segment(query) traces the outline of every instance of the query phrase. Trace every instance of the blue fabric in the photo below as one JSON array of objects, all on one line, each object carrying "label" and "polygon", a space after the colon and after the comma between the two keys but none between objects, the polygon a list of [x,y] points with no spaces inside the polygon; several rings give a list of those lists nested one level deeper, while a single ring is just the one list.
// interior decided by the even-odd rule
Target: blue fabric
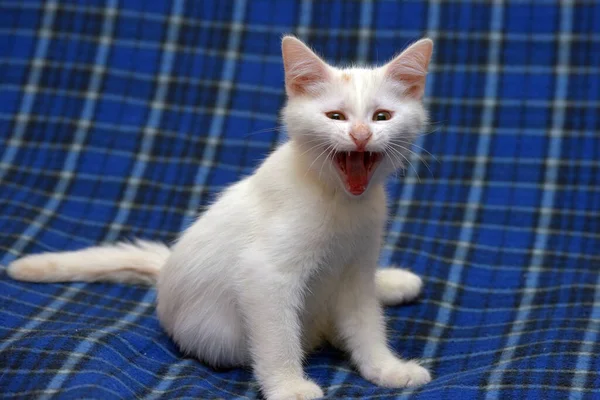
[{"label": "blue fabric", "polygon": [[[283,137],[276,114],[284,101],[280,38],[284,32],[294,32],[333,62],[383,62],[410,42],[426,34],[435,40],[436,48],[426,95],[432,118],[432,133],[419,137],[406,176],[390,181],[391,219],[381,263],[408,266],[426,279],[423,297],[414,304],[387,309],[391,344],[404,358],[422,358],[436,379],[417,390],[390,390],[363,381],[341,353],[327,347],[308,358],[305,371],[325,388],[328,398],[503,399],[543,398],[578,399],[600,396],[600,272],[600,4],[595,1],[368,1],[321,2],[280,0],[234,1],[52,1],[3,0],[0,6],[0,265],[5,265],[22,254],[80,248],[98,243],[136,237],[169,241],[224,187],[250,172]],[[12,281],[0,273],[0,392],[4,398],[116,399],[147,398],[254,398],[259,393],[249,371],[240,369],[216,371],[183,356],[158,326],[154,308],[155,290],[114,284],[31,284]]]}]

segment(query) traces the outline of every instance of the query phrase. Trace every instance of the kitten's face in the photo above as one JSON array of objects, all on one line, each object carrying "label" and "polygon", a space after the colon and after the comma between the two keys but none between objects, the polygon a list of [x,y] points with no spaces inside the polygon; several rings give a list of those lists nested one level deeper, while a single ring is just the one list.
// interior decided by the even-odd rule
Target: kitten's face
[{"label": "kitten's face", "polygon": [[300,41],[289,36],[283,39],[283,51],[288,99],[283,115],[291,139],[298,143],[311,164],[309,168],[318,173],[320,179],[332,184],[341,185],[350,196],[360,196],[375,182],[382,182],[388,174],[403,166],[407,160],[410,144],[426,123],[427,115],[421,103],[427,68],[431,54],[432,44],[430,40],[420,40],[385,66],[371,69],[337,69],[326,64]]}]

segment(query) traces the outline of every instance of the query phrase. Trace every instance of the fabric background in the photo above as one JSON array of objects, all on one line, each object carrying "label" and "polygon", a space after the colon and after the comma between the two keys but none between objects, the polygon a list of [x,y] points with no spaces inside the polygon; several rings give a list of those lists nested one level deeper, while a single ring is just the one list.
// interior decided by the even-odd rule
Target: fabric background
[{"label": "fabric background", "polygon": [[[426,286],[420,302],[387,310],[391,343],[404,358],[422,358],[436,379],[418,390],[381,389],[361,379],[342,354],[328,347],[308,358],[305,371],[325,389],[329,398],[501,399],[600,398],[600,288],[600,4],[596,1],[372,1],[206,0],[0,1],[0,264],[4,266],[22,254],[80,248],[102,242],[137,237],[170,242],[223,187],[248,174],[284,136],[278,128],[278,112],[284,100],[280,37],[285,31],[297,34],[332,62],[382,62],[424,34],[436,40],[436,51],[426,92],[434,131],[418,139],[406,176],[389,182],[391,219],[381,264],[401,264],[424,276]],[[112,284],[27,284],[11,280],[0,271],[0,396],[4,398],[114,399],[195,398],[256,398],[258,391],[248,370],[215,371],[182,356],[158,325],[154,308],[155,290]]]}]

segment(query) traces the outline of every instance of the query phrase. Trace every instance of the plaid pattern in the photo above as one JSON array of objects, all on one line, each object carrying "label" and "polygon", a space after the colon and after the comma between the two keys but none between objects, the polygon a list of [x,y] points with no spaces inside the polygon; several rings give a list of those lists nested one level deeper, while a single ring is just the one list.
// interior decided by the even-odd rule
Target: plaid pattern
[{"label": "plaid pattern", "polygon": [[[249,173],[282,138],[276,115],[284,100],[280,36],[293,31],[333,62],[382,62],[411,41],[428,34],[437,44],[427,92],[435,132],[419,137],[407,176],[390,182],[391,220],[381,263],[406,265],[425,278],[423,298],[415,304],[387,309],[391,343],[406,358],[422,358],[435,375],[433,383],[413,391],[378,388],[359,377],[342,354],[327,347],[308,358],[306,372],[326,389],[328,398],[505,399],[540,398],[582,399],[600,396],[600,211],[600,5],[595,1],[502,1],[434,0],[318,2],[307,0],[168,1],[1,1],[0,6],[0,264],[5,265],[21,254],[79,248],[105,241],[136,237],[170,241],[221,188]],[[215,371],[182,356],[159,327],[154,310],[155,290],[111,284],[29,284],[12,281],[2,273],[0,280],[0,391],[5,398],[117,399],[144,398],[255,398],[258,392],[249,371],[240,369]]]}]

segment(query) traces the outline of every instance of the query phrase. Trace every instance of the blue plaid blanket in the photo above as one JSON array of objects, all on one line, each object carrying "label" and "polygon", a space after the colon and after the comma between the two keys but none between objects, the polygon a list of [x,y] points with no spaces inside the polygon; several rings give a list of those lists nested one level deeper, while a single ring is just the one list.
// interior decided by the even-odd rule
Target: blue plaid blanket
[{"label": "blue plaid blanket", "polygon": [[[102,242],[137,237],[170,242],[223,187],[248,174],[283,137],[276,115],[284,100],[280,42],[282,33],[296,33],[332,62],[383,62],[410,42],[426,34],[437,42],[427,93],[433,128],[418,140],[406,176],[390,181],[391,217],[381,263],[406,265],[425,278],[422,300],[410,305],[386,309],[392,345],[405,358],[421,358],[434,374],[432,383],[412,391],[378,388],[359,377],[342,354],[328,347],[308,357],[305,371],[324,388],[329,398],[501,399],[600,398],[600,24],[600,4],[594,0],[528,1],[410,0],[396,1],[174,0],[41,1],[3,0],[0,4],[0,264],[4,266],[22,254],[80,248]],[[154,310],[155,290],[114,284],[28,284],[11,280],[0,271],[0,397],[12,399],[254,398],[259,394],[248,369],[214,370],[182,355],[159,327]]]}]

